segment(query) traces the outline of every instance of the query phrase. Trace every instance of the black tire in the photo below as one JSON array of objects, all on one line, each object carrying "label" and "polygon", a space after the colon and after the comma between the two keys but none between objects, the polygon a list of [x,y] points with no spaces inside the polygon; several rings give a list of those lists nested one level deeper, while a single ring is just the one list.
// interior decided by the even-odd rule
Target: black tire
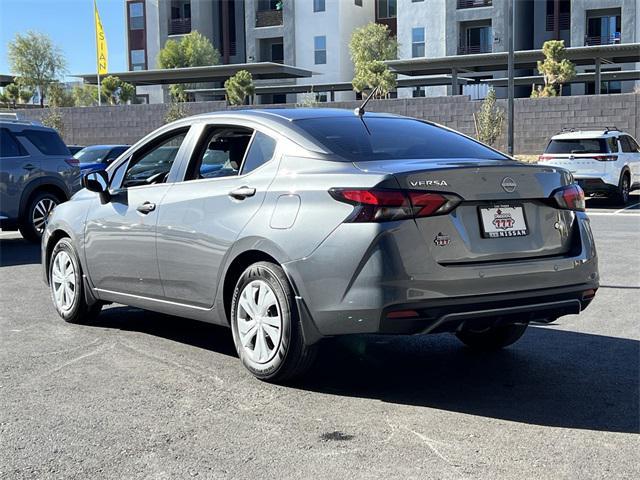
[{"label": "black tire", "polygon": [[[239,278],[233,293],[230,322],[235,346],[243,365],[258,379],[275,383],[280,383],[291,380],[302,375],[312,364],[316,355],[316,346],[305,345],[301,326],[293,292],[285,274],[281,267],[269,262],[257,262],[247,268]],[[255,315],[262,320],[256,320],[256,333],[253,345],[243,346],[239,330],[239,324],[251,317],[245,308],[240,306],[241,297],[248,286],[247,295],[252,292],[251,286],[262,285],[261,282],[267,285],[275,296],[276,301],[269,311],[264,310],[264,315]],[[276,345],[262,323],[266,317],[278,315],[281,320],[279,338]],[[265,355],[264,361],[256,361],[258,335],[261,334],[267,349],[271,348],[271,353]],[[245,342],[250,341],[251,333],[244,337]],[[246,317],[243,321],[239,315]]]},{"label": "black tire", "polygon": [[619,205],[624,206],[629,203],[630,183],[630,176],[628,172],[625,172],[621,177],[619,186],[615,198],[615,202]]},{"label": "black tire", "polygon": [[[95,318],[100,312],[102,307],[102,303],[98,302],[91,305],[88,304],[85,297],[84,285],[81,266],[74,248],[69,238],[61,238],[53,249],[48,269],[50,290],[52,301],[57,312],[66,322],[80,324],[85,323]],[[62,251],[67,256],[62,258],[68,258],[73,268],[73,274],[68,277],[73,277],[74,286],[73,293],[74,291],[73,300],[67,308],[62,307],[56,298],[56,288],[60,283],[55,281],[54,276],[54,264]]]},{"label": "black tire", "polygon": [[480,331],[464,330],[456,333],[457,338],[467,346],[475,350],[484,351],[494,351],[508,346],[514,343],[522,337],[527,328],[528,324],[512,324],[508,325],[503,325],[489,328]]},{"label": "black tire", "polygon": [[[40,242],[47,218],[53,208],[61,203],[61,199],[53,193],[47,192],[39,192],[31,198],[21,219],[19,228],[20,232],[25,239],[31,242]],[[39,217],[42,212],[42,223],[34,224],[34,216]],[[49,205],[53,205],[50,210],[43,212],[37,209]]]}]

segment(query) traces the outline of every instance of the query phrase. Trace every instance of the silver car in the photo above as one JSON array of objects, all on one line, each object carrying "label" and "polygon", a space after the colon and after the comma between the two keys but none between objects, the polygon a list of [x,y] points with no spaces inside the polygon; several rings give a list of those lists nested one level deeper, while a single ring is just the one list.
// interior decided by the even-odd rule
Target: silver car
[{"label": "silver car", "polygon": [[560,316],[579,313],[592,300],[599,285],[597,258],[582,192],[565,169],[522,164],[464,135],[431,123],[405,117],[331,109],[286,109],[225,112],[199,115],[168,124],[140,141],[105,170],[85,176],[85,189],[55,210],[48,223],[42,244],[44,274],[57,312],[68,322],[86,322],[106,304],[114,302],[231,327],[240,361],[258,378],[282,382],[302,373],[312,362],[321,339],[338,335],[374,333],[395,334],[455,333],[462,342],[476,349],[497,349],[511,344],[521,337],[530,322],[552,322]]}]

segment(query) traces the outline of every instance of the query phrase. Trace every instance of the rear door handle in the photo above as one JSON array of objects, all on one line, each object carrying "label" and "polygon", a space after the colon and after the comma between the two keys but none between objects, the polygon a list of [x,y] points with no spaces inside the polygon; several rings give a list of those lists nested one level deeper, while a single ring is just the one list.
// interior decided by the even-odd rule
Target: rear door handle
[{"label": "rear door handle", "polygon": [[143,214],[147,214],[155,210],[156,207],[155,203],[147,202],[145,202],[137,207],[137,211]]},{"label": "rear door handle", "polygon": [[243,186],[229,192],[229,196],[236,199],[242,200],[248,197],[254,196],[256,192],[256,189],[247,186]]},{"label": "rear door handle", "polygon": [[34,165],[29,163],[23,166],[24,169],[29,171],[34,169],[37,167]]}]

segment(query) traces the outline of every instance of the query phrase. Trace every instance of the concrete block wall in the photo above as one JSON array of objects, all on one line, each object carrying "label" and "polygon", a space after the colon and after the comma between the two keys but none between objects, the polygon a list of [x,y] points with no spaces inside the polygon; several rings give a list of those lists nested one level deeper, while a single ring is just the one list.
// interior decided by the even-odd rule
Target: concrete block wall
[{"label": "concrete block wall", "polygon": [[[618,95],[580,96],[535,99],[515,99],[515,153],[520,154],[538,154],[542,152],[550,137],[566,127],[592,128],[606,126],[616,126],[640,139],[640,94],[622,94]],[[163,104],[113,106],[60,109],[64,122],[64,137],[67,144],[133,143],[163,124],[168,105]],[[471,101],[467,96],[410,98],[371,101],[367,110],[392,113],[425,119],[445,125],[468,135],[475,136],[473,113],[479,110],[481,101]],[[224,102],[196,102],[185,104],[186,109],[192,114],[230,109]],[[19,110],[20,118],[40,120],[43,113],[42,109]],[[335,102],[318,105],[326,107],[354,109],[360,102]],[[506,145],[506,123],[504,133],[498,142],[497,148],[504,150]],[[499,105],[506,110],[506,101],[500,100]],[[294,106],[280,105],[273,108]]]}]

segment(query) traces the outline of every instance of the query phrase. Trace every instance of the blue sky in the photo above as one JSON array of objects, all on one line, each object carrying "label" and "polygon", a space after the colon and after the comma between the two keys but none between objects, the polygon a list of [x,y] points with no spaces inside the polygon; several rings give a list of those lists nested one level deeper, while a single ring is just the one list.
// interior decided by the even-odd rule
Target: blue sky
[{"label": "blue sky", "polygon": [[[7,44],[14,38],[15,34],[32,30],[48,34],[54,43],[63,51],[68,63],[68,74],[90,73],[96,71],[95,50],[95,38],[93,18],[93,0],[0,0],[0,74],[10,74],[7,53]],[[125,29],[124,0],[98,0],[100,15],[107,39],[109,52],[109,72],[126,71]]]}]

